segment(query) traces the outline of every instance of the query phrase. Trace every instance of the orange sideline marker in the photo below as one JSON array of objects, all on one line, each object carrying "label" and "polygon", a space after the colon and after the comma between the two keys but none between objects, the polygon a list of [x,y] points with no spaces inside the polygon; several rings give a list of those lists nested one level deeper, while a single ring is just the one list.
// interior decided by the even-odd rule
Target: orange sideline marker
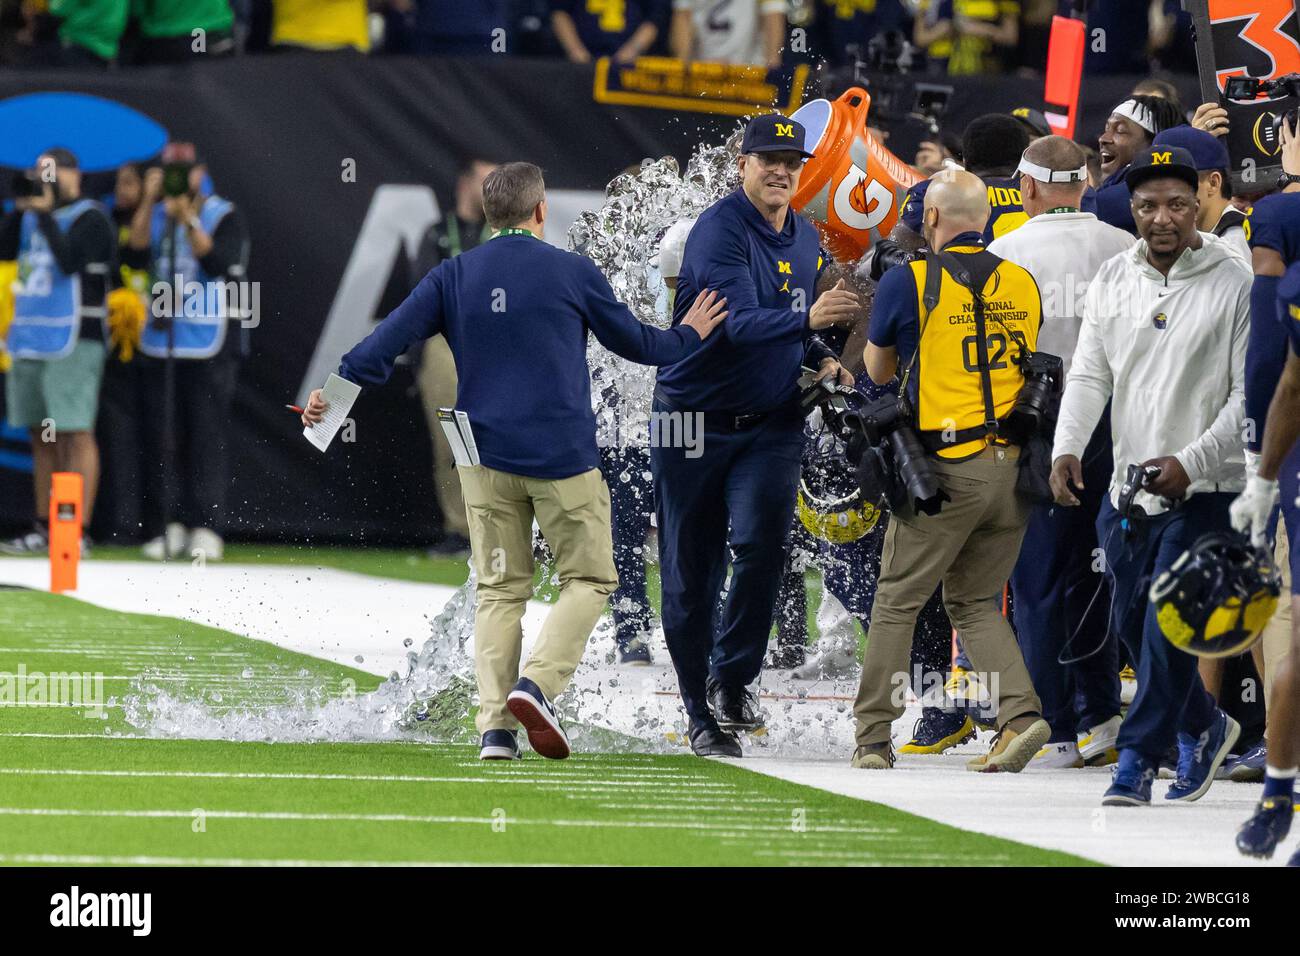
[{"label": "orange sideline marker", "polygon": [[52,475],[50,507],[49,552],[51,575],[50,591],[54,594],[76,589],[82,527],[83,477],[79,473],[57,472]]}]

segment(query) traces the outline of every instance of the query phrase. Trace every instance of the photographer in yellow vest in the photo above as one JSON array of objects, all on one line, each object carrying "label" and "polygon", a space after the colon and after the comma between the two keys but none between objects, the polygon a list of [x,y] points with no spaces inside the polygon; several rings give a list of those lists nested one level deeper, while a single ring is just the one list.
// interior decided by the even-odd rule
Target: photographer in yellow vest
[{"label": "photographer in yellow vest", "polygon": [[[867,373],[879,385],[901,377],[899,432],[909,432],[907,443],[891,439],[893,470],[910,488],[906,507],[895,507],[885,539],[879,581],[855,711],[857,744],[853,767],[885,770],[894,764],[890,724],[903,713],[909,653],[918,612],[942,582],[945,608],[996,707],[998,735],[990,752],[967,763],[973,771],[1019,771],[1048,739],[1049,731],[1013,633],[1000,611],[1001,593],[1016,561],[1031,505],[1018,491],[1023,408],[1024,369],[1036,347],[1042,312],[1038,285],[1025,269],[984,250],[982,234],[990,212],[986,184],[969,172],[945,169],[934,177],[924,199],[923,228],[928,249],[924,259],[889,269],[878,284],[864,356]],[[931,490],[925,498],[913,492],[917,473],[928,472]],[[897,449],[909,442],[911,453],[904,457]]]}]

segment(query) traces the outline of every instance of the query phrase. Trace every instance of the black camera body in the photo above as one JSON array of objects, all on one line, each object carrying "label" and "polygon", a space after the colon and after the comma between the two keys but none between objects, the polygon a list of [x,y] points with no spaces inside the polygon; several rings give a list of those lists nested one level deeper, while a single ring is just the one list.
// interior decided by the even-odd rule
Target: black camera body
[{"label": "black camera body", "polygon": [[[1266,80],[1249,76],[1234,76],[1226,79],[1223,95],[1224,101],[1255,101],[1262,97],[1268,100],[1282,100],[1289,99],[1293,102],[1300,102],[1300,73],[1292,73]],[[1300,117],[1300,110],[1293,106],[1288,109],[1273,114],[1272,123],[1273,142],[1280,143],[1282,127],[1284,123],[1293,130],[1300,131],[1297,127],[1297,121]]]},{"label": "black camera body", "polygon": [[36,173],[29,170],[23,170],[16,173],[13,178],[11,190],[15,199],[24,199],[42,195],[44,191],[44,184]]},{"label": "black camera body", "polygon": [[1025,380],[1014,407],[1005,422],[1002,430],[1005,437],[1017,444],[1024,445],[1035,435],[1050,436],[1054,430],[1064,383],[1063,360],[1058,356],[1043,352],[1028,352],[1018,361]]},{"label": "black camera body", "polygon": [[174,198],[188,194],[190,190],[190,173],[194,167],[193,163],[179,162],[174,162],[163,165],[163,195],[168,198]]},{"label": "black camera body", "polygon": [[800,399],[806,411],[820,406],[826,427],[845,445],[845,458],[856,468],[860,490],[865,501],[875,504],[883,502],[893,511],[936,515],[948,497],[939,485],[912,422],[912,416],[905,402],[891,393],[869,402],[853,387],[838,384],[810,383],[807,375],[800,380],[802,388]]}]

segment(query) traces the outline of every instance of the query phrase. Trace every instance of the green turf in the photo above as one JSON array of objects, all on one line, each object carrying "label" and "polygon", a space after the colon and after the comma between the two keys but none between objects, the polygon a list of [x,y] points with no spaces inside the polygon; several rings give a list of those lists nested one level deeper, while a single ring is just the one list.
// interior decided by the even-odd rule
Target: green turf
[{"label": "green turf", "polygon": [[[950,828],[903,812],[754,774],[739,766],[674,755],[580,754],[561,764],[531,756],[511,765],[481,764],[471,746],[414,742],[343,744],[245,743],[124,737],[123,712],[111,705],[102,719],[77,708],[13,706],[0,708],[0,863],[306,861],[629,864],[824,864],[1065,865],[1085,863],[1078,858]],[[106,611],[65,597],[0,589],[0,673],[100,672],[108,698],[121,697],[130,677],[147,668],[154,683],[206,699],[212,708],[280,703],[291,686],[324,688],[326,693],[363,692],[379,684],[374,676],[212,629],[170,619]]]},{"label": "green turf", "polygon": [[[226,543],[224,550],[224,560],[228,563],[289,565],[307,567],[327,567],[387,578],[458,586],[467,579],[467,561],[460,558],[431,557],[422,549],[351,548],[317,546],[302,544]],[[96,544],[87,560],[147,561],[139,546]]]}]

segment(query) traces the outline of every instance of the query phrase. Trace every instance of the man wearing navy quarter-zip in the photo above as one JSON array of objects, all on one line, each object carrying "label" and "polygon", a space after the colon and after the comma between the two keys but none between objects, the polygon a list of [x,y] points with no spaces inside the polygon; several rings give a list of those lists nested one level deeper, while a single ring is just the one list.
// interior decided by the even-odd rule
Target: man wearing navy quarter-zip
[{"label": "man wearing navy quarter-zip", "polygon": [[[586,355],[589,334],[627,360],[645,364],[676,362],[697,352],[726,315],[724,302],[715,294],[690,295],[676,328],[666,331],[642,324],[614,295],[607,280],[590,260],[542,242],[547,213],[542,170],[529,163],[508,163],[487,175],[483,187],[484,218],[495,235],[482,245],[439,263],[372,333],[342,358],[339,376],[363,386],[386,382],[398,357],[416,343],[442,333],[447,339],[458,374],[456,409],[467,417],[479,460],[458,464],[477,582],[474,641],[482,759],[518,758],[515,727],[522,723],[533,749],[546,758],[563,759],[571,750],[552,701],[567,687],[592,631],[618,581],[613,558],[609,492],[600,471]],[[535,519],[554,554],[561,590],[526,661],[520,669],[523,614],[533,591],[532,525]],[[320,422],[326,406],[318,390],[312,393],[302,419],[310,427]]]},{"label": "man wearing navy quarter-zip", "polygon": [[[657,422],[681,422],[680,433],[702,424],[702,442],[671,448],[670,429],[660,428],[651,450],[659,532],[664,628],[687,716],[692,750],[700,756],[741,756],[736,730],[757,731],[762,722],[748,687],[759,675],[772,623],[800,469],[803,433],[797,383],[805,364],[850,383],[851,378],[812,331],[854,318],[858,299],[839,282],[818,297],[817,283],[826,264],[814,226],[789,209],[807,152],[803,126],[777,113],[751,119],[744,132],[738,166],[743,186],[705,210],[688,237],[678,280],[674,324],[683,320],[690,302],[705,288],[715,290],[728,301],[728,321],[694,353],[658,372],[654,408]],[[730,548],[732,575],[720,616],[717,609]]]}]

